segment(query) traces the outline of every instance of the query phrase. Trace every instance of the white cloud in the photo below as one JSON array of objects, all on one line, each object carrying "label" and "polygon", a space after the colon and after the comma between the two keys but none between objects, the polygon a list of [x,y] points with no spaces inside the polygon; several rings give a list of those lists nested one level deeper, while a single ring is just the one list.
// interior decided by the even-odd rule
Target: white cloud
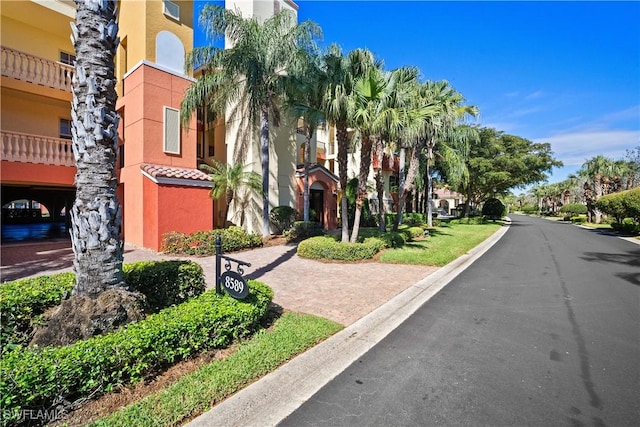
[{"label": "white cloud", "polygon": [[554,153],[554,157],[562,161],[567,166],[573,165],[578,166],[582,165],[585,161],[598,155],[602,155],[614,159],[620,159],[624,157],[626,150],[634,148],[640,144],[640,131],[636,130],[584,130],[568,133],[561,133],[542,138],[536,138],[533,142],[544,143],[550,143]]},{"label": "white cloud", "polygon": [[544,92],[540,90],[528,94],[525,98],[527,100],[534,99],[538,99],[544,96]]}]

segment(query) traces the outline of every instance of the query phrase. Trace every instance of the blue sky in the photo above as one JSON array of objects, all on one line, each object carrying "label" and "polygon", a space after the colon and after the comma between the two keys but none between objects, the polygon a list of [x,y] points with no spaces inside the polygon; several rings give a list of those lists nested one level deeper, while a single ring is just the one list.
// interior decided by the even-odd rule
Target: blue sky
[{"label": "blue sky", "polygon": [[[587,2],[453,1],[445,2],[423,1],[317,1],[297,0],[299,21],[313,20],[321,26],[324,35],[322,45],[337,43],[346,51],[356,48],[367,48],[383,60],[387,70],[407,65],[419,67],[424,80],[447,80],[465,97],[468,104],[476,105],[480,110],[479,125],[490,127],[537,142],[550,142],[556,158],[564,162],[564,168],[554,170],[549,182],[561,181],[574,172],[588,159],[600,154],[616,159],[623,158],[626,150],[640,146],[640,2]],[[196,33],[196,46],[204,43],[202,36]],[[203,2],[197,2],[197,11]]]}]

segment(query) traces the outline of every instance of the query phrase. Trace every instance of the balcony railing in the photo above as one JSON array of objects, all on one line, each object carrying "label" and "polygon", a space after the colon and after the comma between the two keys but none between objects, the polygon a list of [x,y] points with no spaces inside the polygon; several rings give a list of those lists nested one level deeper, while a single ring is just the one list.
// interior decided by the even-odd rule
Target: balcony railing
[{"label": "balcony railing", "polygon": [[71,140],[21,133],[5,131],[1,131],[0,135],[2,143],[2,160],[17,162],[37,163],[41,164],[67,166],[75,166],[75,162],[72,150],[72,144]]},{"label": "balcony railing", "polygon": [[8,77],[40,85],[65,91],[71,91],[71,83],[74,72],[74,67],[57,62],[35,56],[3,46],[0,49],[1,54],[0,61],[2,72],[2,76]]}]

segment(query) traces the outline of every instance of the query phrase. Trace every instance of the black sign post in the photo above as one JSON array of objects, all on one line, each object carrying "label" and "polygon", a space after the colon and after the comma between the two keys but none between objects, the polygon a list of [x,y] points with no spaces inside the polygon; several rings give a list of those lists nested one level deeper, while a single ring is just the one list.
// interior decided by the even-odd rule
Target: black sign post
[{"label": "black sign post", "polygon": [[[234,298],[239,299],[244,299],[248,294],[249,288],[247,283],[243,276],[242,276],[244,272],[242,266],[250,266],[252,264],[223,255],[222,254],[221,236],[216,236],[215,246],[216,256],[215,272],[216,276],[216,294],[222,294],[223,287],[227,293]],[[221,261],[223,257],[226,261],[225,266],[225,272],[221,274]],[[237,263],[236,272],[231,271],[231,262]]]}]

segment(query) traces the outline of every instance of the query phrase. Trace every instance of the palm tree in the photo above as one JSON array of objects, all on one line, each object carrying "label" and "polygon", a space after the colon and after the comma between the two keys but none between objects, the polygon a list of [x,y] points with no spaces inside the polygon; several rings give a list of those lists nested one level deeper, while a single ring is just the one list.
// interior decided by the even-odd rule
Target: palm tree
[{"label": "palm tree", "polygon": [[323,110],[323,104],[326,91],[327,79],[323,69],[318,63],[318,58],[310,56],[305,67],[297,71],[287,82],[287,99],[285,103],[286,108],[290,110],[295,118],[302,118],[303,125],[301,130],[305,138],[304,149],[303,218],[305,222],[309,222],[309,173],[311,153],[311,142],[318,125],[325,120],[325,114]]},{"label": "palm tree", "polygon": [[117,95],[115,90],[114,57],[118,44],[117,6],[114,0],[100,2],[90,1],[77,1],[76,24],[72,26],[72,38],[76,53],[76,71],[72,85],[73,99],[71,112],[73,124],[72,132],[73,150],[77,168],[75,180],[76,186],[76,198],[71,211],[71,233],[76,281],[72,294],[93,297],[110,288],[124,288],[124,278],[122,270],[123,253],[121,208],[117,198],[116,155],[118,138],[117,131],[119,118],[115,110]]},{"label": "palm tree", "polygon": [[348,203],[346,193],[348,178],[347,173],[348,161],[350,112],[349,107],[350,99],[353,93],[355,79],[363,74],[368,69],[376,65],[375,60],[371,52],[363,49],[356,49],[350,52],[345,56],[339,46],[331,45],[322,57],[322,61],[327,83],[323,109],[327,120],[335,124],[338,149],[337,156],[341,196],[340,214],[342,225],[342,242],[349,242]]},{"label": "palm tree", "polygon": [[320,35],[320,28],[310,20],[295,26],[291,11],[284,10],[260,23],[256,18],[244,19],[241,14],[216,5],[205,5],[199,19],[210,38],[225,37],[231,47],[227,49],[204,47],[194,49],[187,58],[187,67],[202,67],[203,73],[187,91],[181,106],[181,117],[184,124],[189,121],[194,111],[206,105],[219,114],[223,114],[232,108],[236,114],[247,114],[252,127],[259,129],[260,152],[262,169],[263,218],[263,237],[270,235],[269,210],[269,168],[270,124],[278,128],[280,121],[280,109],[287,73],[297,68],[307,60],[306,52],[315,50],[315,37]]},{"label": "palm tree", "polygon": [[253,171],[246,171],[242,164],[228,165],[214,159],[213,166],[206,164],[202,164],[200,168],[209,173],[215,185],[210,192],[210,197],[217,200],[224,197],[226,202],[223,228],[227,227],[228,214],[230,206],[235,199],[239,189],[246,186],[250,190],[258,192],[262,190],[262,180],[259,174]]},{"label": "palm tree", "polygon": [[584,188],[588,211],[588,218],[589,222],[600,223],[602,215],[600,211],[596,208],[595,203],[599,198],[607,193],[607,186],[611,177],[615,174],[615,162],[605,156],[599,155],[584,163],[578,172],[579,176],[585,178]]}]

